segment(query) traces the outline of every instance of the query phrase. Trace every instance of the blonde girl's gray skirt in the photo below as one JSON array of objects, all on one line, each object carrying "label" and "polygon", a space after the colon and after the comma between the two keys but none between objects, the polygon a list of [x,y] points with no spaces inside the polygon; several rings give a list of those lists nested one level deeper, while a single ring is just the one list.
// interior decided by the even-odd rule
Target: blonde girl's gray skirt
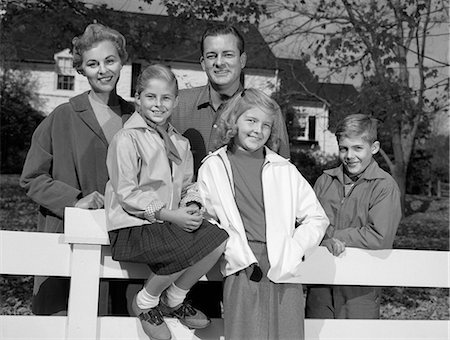
[{"label": "blonde girl's gray skirt", "polygon": [[224,287],[224,328],[226,340],[263,340],[267,339],[276,340],[294,340],[304,339],[304,304],[303,289],[301,284],[273,283],[266,276],[269,266],[266,243],[249,242],[251,248],[259,262],[259,268],[248,268],[225,278]]}]

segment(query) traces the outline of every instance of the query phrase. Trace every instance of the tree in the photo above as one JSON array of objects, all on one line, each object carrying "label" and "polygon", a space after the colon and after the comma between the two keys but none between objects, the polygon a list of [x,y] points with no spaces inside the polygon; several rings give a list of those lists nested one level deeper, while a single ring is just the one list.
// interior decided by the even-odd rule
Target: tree
[{"label": "tree", "polygon": [[[175,16],[183,13],[204,18],[221,17],[230,22],[244,20],[257,24],[271,46],[288,46],[290,54],[302,59],[315,61],[316,68],[327,69],[326,78],[338,73],[345,73],[347,77],[359,79],[362,84],[363,93],[350,105],[340,108],[346,113],[361,111],[371,113],[382,121],[383,134],[389,138],[389,142],[381,153],[393,176],[396,180],[404,197],[406,185],[406,174],[417,137],[427,131],[428,120],[437,112],[447,106],[448,78],[436,81],[439,69],[450,66],[445,62],[441,62],[427,55],[427,45],[431,37],[431,31],[436,25],[443,24],[448,20],[448,2],[444,0],[319,0],[312,1],[296,0],[267,0],[256,4],[252,1],[241,0],[213,9],[218,2],[214,0],[198,0],[187,3],[176,0],[166,0],[161,2],[176,9],[168,12]],[[377,97],[377,110],[366,110],[371,108],[364,99]],[[299,88],[307,88],[300,78]],[[329,105],[326,100],[322,98],[323,102]],[[412,65],[416,71],[412,72]]]},{"label": "tree", "polygon": [[[355,103],[353,110],[371,113],[383,122],[382,128],[389,131],[390,144],[392,153],[388,154],[383,148],[382,154],[399,186],[404,198],[407,170],[417,136],[426,129],[419,130],[420,125],[426,125],[431,116],[446,105],[448,86],[448,77],[437,84],[434,80],[440,67],[449,67],[447,63],[434,60],[426,54],[430,31],[436,24],[443,23],[448,17],[446,2],[437,0],[418,1],[408,0],[361,1],[339,0],[330,1],[320,0],[312,2],[298,1],[267,1],[267,10],[274,18],[277,14],[281,19],[273,21],[266,29],[274,45],[286,40],[297,41],[303,40],[306,44],[290,44],[301,48],[300,56],[304,51],[309,49],[318,66],[327,66],[329,74],[346,71],[349,77],[360,77],[363,83],[361,95]],[[414,79],[412,76],[410,66],[412,59],[417,71]],[[434,67],[430,67],[430,59],[436,63]],[[413,86],[415,78],[418,84]],[[378,101],[374,107],[374,101]]]},{"label": "tree", "polygon": [[[250,0],[221,1],[213,0],[161,0],[170,14],[182,21],[200,19],[219,19],[231,22],[248,22],[256,24],[267,37],[267,41],[274,47],[289,43],[290,53],[315,63],[316,67],[327,70],[326,77],[342,72],[351,78],[360,79],[363,92],[352,105],[340,106],[343,113],[363,111],[370,112],[382,121],[390,143],[383,146],[382,155],[393,176],[397,181],[404,197],[406,182],[406,174],[417,137],[427,130],[426,126],[432,115],[447,104],[448,77],[439,82],[435,80],[440,67],[449,67],[447,63],[440,62],[427,55],[427,47],[433,27],[448,20],[448,2],[444,0],[273,0],[260,1]],[[26,2],[9,0],[7,4],[24,9],[19,13],[8,9],[2,34],[3,53],[6,49],[8,40],[3,37],[10,33],[9,37],[20,31],[23,20],[34,20],[38,28],[44,30],[42,43],[66,42],[63,46],[68,47],[73,36],[81,33],[86,24],[96,20],[121,30],[120,25],[125,25],[132,52],[145,50],[143,55],[149,55],[148,46],[159,46],[167,36],[154,36],[152,28],[155,22],[137,24],[132,20],[118,20],[103,6],[88,6],[76,0],[42,0]],[[366,105],[365,99],[375,97],[372,93],[377,93],[377,110],[366,110],[375,107]],[[302,79],[298,79],[300,89],[308,90]],[[176,33],[169,39],[179,39],[183,35]],[[326,99],[315,95],[329,106]],[[411,65],[415,66],[416,71],[412,72]],[[153,0],[142,0],[149,3]]]},{"label": "tree", "polygon": [[82,34],[86,26],[91,23],[100,23],[115,29],[126,36],[128,53],[131,60],[148,60],[150,55],[152,60],[164,59],[173,46],[183,46],[178,51],[178,59],[183,59],[198,53],[198,41],[205,27],[204,23],[190,16],[188,12],[168,20],[161,20],[161,16],[150,16],[137,13],[115,11],[103,4],[92,4],[88,1],[72,0],[38,0],[32,1],[6,0],[0,4],[0,54],[4,60],[9,62],[26,60],[41,60],[49,56],[48,51],[58,52],[68,48],[73,48],[71,42],[74,36],[78,36]]},{"label": "tree", "polygon": [[0,173],[20,173],[25,159],[26,154],[30,146],[31,136],[37,126],[44,117],[41,113],[32,106],[32,103],[37,104],[38,100],[35,90],[35,84],[27,72],[9,69],[0,72],[0,138],[1,142],[0,153],[1,162]]}]

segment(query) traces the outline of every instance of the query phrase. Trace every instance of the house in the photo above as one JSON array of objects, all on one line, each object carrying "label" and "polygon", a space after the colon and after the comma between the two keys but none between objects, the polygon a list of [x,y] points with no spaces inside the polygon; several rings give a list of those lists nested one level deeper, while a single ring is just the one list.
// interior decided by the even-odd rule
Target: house
[{"label": "house", "polygon": [[[14,13],[8,24],[15,28],[11,30],[10,50],[21,69],[29,70],[38,85],[38,94],[42,101],[41,111],[48,114],[57,106],[65,102],[70,98],[89,89],[89,85],[86,79],[72,68],[71,39],[76,35],[80,35],[87,24],[95,21],[103,23],[118,30],[126,37],[129,62],[123,67],[117,89],[119,95],[128,100],[133,101],[136,79],[142,67],[150,63],[161,62],[169,65],[177,77],[181,89],[198,86],[206,84],[207,80],[199,62],[200,56],[199,40],[206,27],[215,23],[194,19],[176,18],[160,15],[126,12],[102,9],[102,11],[92,10],[82,14],[71,12],[64,13],[64,20],[60,14],[52,17],[40,16],[42,23],[37,25],[35,17],[42,14],[32,14],[30,10]],[[244,36],[248,61],[243,73],[242,81],[245,87],[256,87],[271,95],[280,90],[276,99],[285,110],[292,149],[319,149],[328,155],[338,153],[334,136],[329,130],[330,98],[340,100],[357,91],[350,85],[322,84],[317,82],[302,60],[297,60],[276,58],[255,26],[243,24],[239,26]],[[62,23],[67,23],[68,31],[58,30]],[[297,81],[300,77],[308,88],[302,88]]]},{"label": "house", "polygon": [[[180,89],[204,85],[208,80],[200,65],[200,50],[199,43],[201,35],[208,25],[215,23],[197,20],[180,20],[159,15],[124,12],[109,10],[108,21],[105,22],[104,14],[98,17],[98,21],[118,30],[127,38],[127,48],[130,57],[128,63],[123,67],[117,88],[118,94],[127,100],[133,100],[136,79],[142,67],[150,63],[160,62],[169,65],[177,77]],[[22,21],[22,28],[16,32],[15,41],[20,43],[15,44],[16,55],[15,59],[19,64],[21,69],[29,70],[38,85],[38,93],[42,101],[41,110],[48,115],[55,107],[65,102],[70,98],[89,89],[89,85],[85,77],[77,73],[72,67],[71,44],[69,38],[57,51],[54,44],[47,41],[40,41],[42,33],[31,25],[27,27],[26,22]],[[256,27],[249,25],[241,25],[240,29],[244,36],[248,58],[247,65],[243,73],[243,84],[247,87],[256,87],[271,95],[277,88],[277,78],[276,59]],[[81,30],[71,36],[82,34]]]},{"label": "house", "polygon": [[299,150],[309,150],[307,149],[319,150],[327,155],[333,155],[337,154],[338,150],[337,142],[334,134],[330,128],[330,118],[335,117],[334,121],[338,120],[337,113],[333,110],[339,105],[345,105],[349,99],[353,98],[358,94],[353,85],[325,83],[318,82],[302,60],[282,58],[277,58],[278,75],[280,83],[280,90],[279,101],[286,115],[286,119],[291,145],[291,149],[294,153]]}]

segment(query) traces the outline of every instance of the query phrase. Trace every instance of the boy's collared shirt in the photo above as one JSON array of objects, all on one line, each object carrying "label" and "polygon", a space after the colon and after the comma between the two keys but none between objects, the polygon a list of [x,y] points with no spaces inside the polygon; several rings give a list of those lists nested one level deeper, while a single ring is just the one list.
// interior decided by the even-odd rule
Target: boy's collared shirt
[{"label": "boy's collared shirt", "polygon": [[389,174],[380,168],[374,159],[355,182],[346,189],[343,166],[324,171],[315,184],[314,189],[318,198],[326,212],[334,231],[331,236],[327,231],[327,236],[334,237],[345,242],[346,246],[370,249],[387,249],[392,248],[394,239],[401,217],[400,191],[396,182]]}]

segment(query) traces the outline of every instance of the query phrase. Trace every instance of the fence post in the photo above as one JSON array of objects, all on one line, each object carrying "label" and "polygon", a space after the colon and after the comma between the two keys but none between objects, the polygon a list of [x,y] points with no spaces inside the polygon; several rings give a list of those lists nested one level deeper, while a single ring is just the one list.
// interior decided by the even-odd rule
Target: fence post
[{"label": "fence post", "polygon": [[441,182],[439,178],[437,181],[437,197],[440,198],[441,196],[441,192],[442,188],[441,187]]},{"label": "fence post", "polygon": [[106,229],[106,224],[104,210],[82,210],[75,208],[65,208],[65,242],[71,244],[72,253],[71,256],[71,281],[69,297],[67,325],[66,332],[66,339],[94,339],[98,338],[98,307],[101,261],[101,249],[102,245],[108,245],[109,241]]},{"label": "fence post", "polygon": [[72,244],[71,273],[71,277],[66,334],[66,339],[97,339],[97,323],[100,269],[101,245],[83,244]]}]

